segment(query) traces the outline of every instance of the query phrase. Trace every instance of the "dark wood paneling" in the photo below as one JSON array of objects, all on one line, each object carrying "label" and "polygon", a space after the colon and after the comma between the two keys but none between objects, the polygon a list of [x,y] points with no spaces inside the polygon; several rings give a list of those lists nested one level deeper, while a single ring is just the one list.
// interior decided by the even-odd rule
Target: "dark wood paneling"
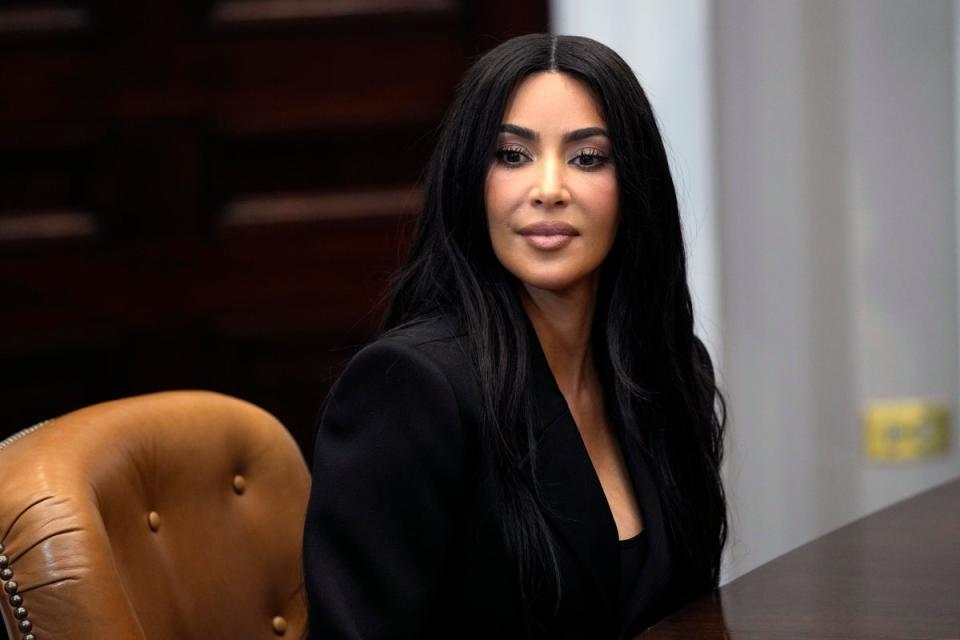
[{"label": "dark wood paneling", "polygon": [[431,17],[438,14],[452,16],[456,14],[457,4],[452,0],[222,0],[213,3],[209,13],[211,23],[217,27],[224,28],[244,26],[299,26],[336,19],[361,18],[368,20],[375,17],[381,17],[393,19],[412,17]]},{"label": "dark wood paneling", "polygon": [[232,393],[262,405],[285,421],[310,459],[314,416],[339,368],[377,328],[379,303],[421,203],[420,181],[438,124],[471,58],[512,34],[546,30],[546,0],[518,4],[461,0],[197,0],[90,1],[86,2],[12,2],[0,7],[0,387],[0,438],[38,420],[107,399],[162,389],[200,387]]},{"label": "dark wood paneling", "polygon": [[0,42],[10,39],[69,34],[88,31],[92,25],[92,14],[84,2],[51,2],[35,1],[33,2],[10,2],[0,7]]}]

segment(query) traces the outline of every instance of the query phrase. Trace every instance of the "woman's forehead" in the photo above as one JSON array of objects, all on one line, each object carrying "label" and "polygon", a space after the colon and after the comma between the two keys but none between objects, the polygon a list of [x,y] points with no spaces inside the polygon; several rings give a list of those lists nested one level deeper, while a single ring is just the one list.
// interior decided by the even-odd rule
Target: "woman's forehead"
[{"label": "woman's forehead", "polygon": [[550,134],[591,127],[605,128],[605,122],[596,99],[590,89],[580,80],[568,74],[548,71],[528,75],[517,84],[508,101],[504,113],[503,122],[536,131]]}]

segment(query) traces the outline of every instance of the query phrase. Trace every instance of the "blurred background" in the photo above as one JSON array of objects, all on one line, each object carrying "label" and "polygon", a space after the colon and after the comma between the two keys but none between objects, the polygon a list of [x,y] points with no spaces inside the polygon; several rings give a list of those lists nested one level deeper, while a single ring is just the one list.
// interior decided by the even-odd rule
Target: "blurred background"
[{"label": "blurred background", "polygon": [[435,131],[470,60],[511,35],[548,29],[547,0],[512,6],[505,1],[438,0],[29,0],[0,3],[0,414],[5,435],[41,419],[102,400],[162,389],[209,388],[232,394],[266,407],[286,424],[310,461],[314,418],[340,367],[379,326],[378,302],[399,260],[422,197],[417,186],[431,149]]},{"label": "blurred background", "polygon": [[102,400],[166,389],[203,388],[234,394],[270,410],[289,428],[310,462],[315,415],[341,366],[376,330],[383,287],[400,258],[421,198],[418,186],[441,117],[471,59],[512,35],[545,30],[593,37],[617,50],[636,71],[654,106],[670,153],[685,226],[697,323],[715,359],[729,409],[726,476],[732,528],[724,572],[726,581],[845,523],[960,474],[953,417],[960,380],[957,211],[960,204],[960,3],[956,0],[523,0],[81,0],[0,2],[0,439],[36,422]]}]

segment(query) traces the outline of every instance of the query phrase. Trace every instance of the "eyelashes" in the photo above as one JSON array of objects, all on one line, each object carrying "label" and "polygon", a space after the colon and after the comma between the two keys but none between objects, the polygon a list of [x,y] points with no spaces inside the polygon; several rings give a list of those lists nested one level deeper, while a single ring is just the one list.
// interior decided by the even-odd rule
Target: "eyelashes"
[{"label": "eyelashes", "polygon": [[[596,148],[584,148],[569,161],[584,171],[595,171],[604,167],[609,161],[609,157]],[[517,146],[503,146],[495,152],[495,159],[498,164],[508,168],[517,168],[532,160],[524,148]]]},{"label": "eyelashes", "polygon": [[495,152],[495,158],[499,164],[509,167],[516,167],[523,164],[523,159],[530,159],[524,150],[519,147],[506,146],[499,149]]},{"label": "eyelashes", "polygon": [[[581,151],[573,160],[581,160],[581,162],[578,166],[586,170],[597,170],[608,164],[609,158],[597,149],[588,148]],[[586,166],[582,162],[587,162]]]}]

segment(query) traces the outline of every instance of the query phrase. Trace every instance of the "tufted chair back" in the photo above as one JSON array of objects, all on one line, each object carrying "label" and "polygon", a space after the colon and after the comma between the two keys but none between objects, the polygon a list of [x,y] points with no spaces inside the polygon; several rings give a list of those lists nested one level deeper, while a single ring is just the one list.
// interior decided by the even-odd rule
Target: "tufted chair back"
[{"label": "tufted chair back", "polygon": [[2,592],[0,607],[11,640],[194,639],[299,638],[304,635],[306,616],[300,557],[302,529],[309,489],[309,474],[295,441],[274,417],[247,402],[210,392],[182,391],[146,395],[98,404],[25,430],[0,443],[0,573]]}]

